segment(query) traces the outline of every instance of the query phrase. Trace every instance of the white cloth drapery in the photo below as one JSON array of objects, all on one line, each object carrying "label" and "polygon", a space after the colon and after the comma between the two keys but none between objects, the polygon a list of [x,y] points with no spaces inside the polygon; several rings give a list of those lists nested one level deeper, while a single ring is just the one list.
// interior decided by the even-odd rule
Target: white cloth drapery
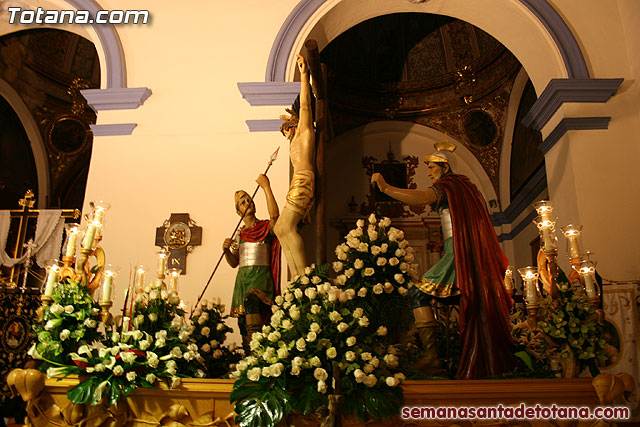
[{"label": "white cloth drapery", "polygon": [[[40,211],[38,216],[35,237],[35,246],[30,255],[36,257],[36,261],[39,266],[44,267],[47,260],[59,258],[62,244],[62,237],[64,226],[64,220],[61,216],[62,210],[49,209]],[[10,225],[10,211],[4,210],[0,212],[0,264],[7,266],[12,266],[16,264],[24,263],[27,257],[26,252],[22,257],[16,258],[11,258],[5,251]]]}]

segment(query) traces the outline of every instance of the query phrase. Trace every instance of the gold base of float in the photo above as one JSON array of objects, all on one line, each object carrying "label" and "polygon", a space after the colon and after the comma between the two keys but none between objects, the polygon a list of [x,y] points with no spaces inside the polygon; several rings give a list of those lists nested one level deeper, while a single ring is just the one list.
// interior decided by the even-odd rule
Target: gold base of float
[{"label": "gold base of float", "polygon": [[[183,379],[180,387],[170,390],[162,383],[157,389],[136,389],[124,402],[109,408],[102,406],[75,405],[67,400],[67,391],[78,383],[78,378],[70,377],[61,380],[47,379],[39,371],[16,369],[9,374],[7,381],[12,391],[19,393],[27,403],[28,424],[36,427],[81,425],[88,427],[118,426],[135,427],[169,425],[176,427],[235,426],[233,408],[229,400],[234,381],[217,379]],[[529,406],[555,404],[559,406],[593,407],[609,404],[625,392],[624,381],[609,374],[601,374],[595,378],[449,381],[445,380],[417,381],[405,381],[403,385],[406,406],[448,407],[453,406],[518,406],[523,403]],[[555,426],[555,422],[540,420],[494,420],[458,420],[454,423],[461,426],[486,425],[504,425]],[[365,425],[408,426],[434,426],[451,425],[444,420],[402,420],[399,416],[394,419],[370,423]],[[308,426],[320,425],[314,417],[290,415],[285,425]],[[358,420],[344,419],[341,426],[364,427],[365,423]],[[585,425],[583,421],[563,420],[563,427]],[[606,421],[598,421],[597,426],[609,426]]]}]

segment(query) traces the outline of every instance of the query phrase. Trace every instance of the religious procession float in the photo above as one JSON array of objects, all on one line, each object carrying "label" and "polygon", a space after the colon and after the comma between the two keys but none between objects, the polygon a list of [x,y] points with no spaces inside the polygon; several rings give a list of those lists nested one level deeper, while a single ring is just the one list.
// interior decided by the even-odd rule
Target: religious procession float
[{"label": "religious procession float", "polygon": [[[131,426],[418,425],[472,425],[483,422],[477,419],[451,421],[421,419],[406,408],[427,406],[502,405],[513,413],[522,403],[585,407],[623,403],[635,386],[630,375],[599,374],[598,368],[611,356],[605,336],[594,262],[584,258],[580,245],[580,227],[567,225],[562,231],[568,239],[574,271],[567,278],[556,269],[557,241],[550,202],[539,202],[537,223],[544,243],[537,266],[518,270],[523,277],[526,311],[512,310],[511,324],[513,368],[497,378],[455,379],[464,343],[460,341],[458,312],[449,306],[436,307],[437,356],[442,362],[436,375],[426,376],[418,364],[426,350],[424,340],[412,338],[414,320],[407,295],[422,279],[417,275],[414,253],[402,231],[392,226],[390,219],[373,216],[358,221],[335,251],[336,259],[332,264],[308,267],[274,298],[269,322],[253,334],[245,349],[224,343],[228,332],[224,305],[216,298],[201,299],[189,313],[179,295],[179,270],[167,269],[167,250],[160,250],[156,272],[137,269],[126,287],[125,305],[113,308],[112,296],[119,269],[106,263],[106,256],[100,246],[102,223],[108,204],[96,202],[86,226],[68,225],[62,260],[49,263],[37,322],[32,326],[36,342],[28,353],[39,362],[38,369],[14,369],[7,378],[8,386],[26,401],[29,426]],[[514,269],[509,267],[504,278],[504,292],[512,298]],[[577,416],[561,425],[582,425]],[[538,420],[527,424],[554,425],[551,421]]]}]

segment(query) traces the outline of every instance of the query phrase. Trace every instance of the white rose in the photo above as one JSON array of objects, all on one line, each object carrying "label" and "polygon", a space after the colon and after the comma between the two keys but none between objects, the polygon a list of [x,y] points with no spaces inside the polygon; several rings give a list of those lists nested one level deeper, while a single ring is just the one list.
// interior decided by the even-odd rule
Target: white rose
[{"label": "white rose", "polygon": [[338,300],[342,303],[346,303],[349,299],[348,295],[346,292],[342,291],[341,290],[338,294]]},{"label": "white rose", "polygon": [[300,312],[299,308],[295,305],[293,305],[289,310],[289,316],[290,316],[292,320],[298,320],[300,317]]},{"label": "white rose", "polygon": [[372,245],[371,250],[371,252],[374,256],[379,254],[381,252],[381,248],[380,246]]},{"label": "white rose", "polygon": [[376,334],[379,336],[386,336],[388,331],[386,327],[385,326],[381,326],[377,329]]},{"label": "white rose", "polygon": [[[409,246],[409,242],[406,240],[401,240],[398,244],[401,249],[404,249],[408,247]],[[408,253],[410,250],[413,251],[413,248],[408,248],[407,251]]]},{"label": "white rose", "polygon": [[403,296],[406,296],[408,293],[408,289],[404,287],[398,287],[398,293]]},{"label": "white rose", "polygon": [[150,373],[145,376],[145,381],[146,381],[151,384],[153,384],[156,382],[157,378],[153,373]]},{"label": "white rose", "polygon": [[214,349],[218,347],[219,343],[218,344],[217,340],[211,340],[210,342],[211,348],[215,348]]},{"label": "white rose", "polygon": [[404,249],[400,248],[398,249],[396,249],[396,251],[394,253],[395,256],[399,258],[403,257],[406,253],[406,251]]},{"label": "white rose", "polygon": [[311,313],[314,314],[319,314],[321,311],[321,306],[317,304],[313,304],[310,309]]},{"label": "white rose", "polygon": [[267,337],[269,341],[276,343],[281,337],[280,333],[276,331],[269,333],[268,337]]},{"label": "white rose", "polygon": [[339,285],[343,285],[345,284],[347,280],[347,276],[344,274],[337,276],[336,280]]},{"label": "white rose", "polygon": [[387,259],[383,257],[378,257],[376,261],[376,265],[381,266],[383,266],[387,264]]},{"label": "white rose", "polygon": [[53,314],[59,315],[63,313],[64,311],[64,307],[57,303],[54,303],[50,308],[50,312],[55,313]]},{"label": "white rose", "polygon": [[364,264],[364,263],[361,259],[357,259],[354,261],[354,265],[355,269],[359,269],[363,268]]},{"label": "white rose", "polygon": [[364,297],[366,296],[368,291],[367,288],[361,287],[357,294],[360,297]]},{"label": "white rose", "polygon": [[376,215],[372,213],[368,218],[368,222],[371,224],[376,224],[377,220],[375,216]]},{"label": "white rose", "polygon": [[374,284],[373,291],[376,294],[382,294],[384,290],[383,285],[379,283],[375,285]]},{"label": "white rose", "polygon": [[351,268],[345,270],[345,276],[348,278],[352,277],[355,273],[355,269]]},{"label": "white rose", "polygon": [[317,292],[315,288],[311,287],[308,288],[304,290],[306,291],[304,292],[308,299],[311,300],[315,299],[317,295]]},{"label": "white rose", "polygon": [[213,352],[213,357],[216,359],[220,358],[223,354],[221,350],[219,349],[218,349]]},{"label": "white rose", "polygon": [[275,297],[275,303],[279,306],[281,306],[284,302],[284,298],[280,295],[279,295]]},{"label": "white rose", "polygon": [[379,225],[382,227],[388,228],[390,226],[391,222],[391,221],[388,217],[384,217],[381,221],[380,219]]},{"label": "white rose", "polygon": [[397,283],[402,284],[405,282],[405,279],[403,275],[399,273],[394,275],[394,278]]},{"label": "white rose", "polygon": [[133,371],[129,371],[131,372],[127,372],[126,377],[126,379],[130,382],[134,381],[136,377],[136,373]]},{"label": "white rose", "polygon": [[326,352],[327,358],[332,359],[334,359],[337,355],[337,351],[335,347],[330,347],[330,348],[326,350]]},{"label": "white rose", "polygon": [[360,228],[364,227],[365,224],[363,219],[359,219],[356,221],[356,225],[359,229]]},{"label": "white rose", "polygon": [[352,362],[355,360],[356,356],[355,352],[352,351],[348,351],[345,353],[345,357],[347,361]]},{"label": "white rose", "polygon": [[322,281],[322,279],[321,278],[317,276],[313,276],[311,280],[312,284],[317,285],[321,283]]},{"label": "white rose", "polygon": [[293,301],[294,297],[293,293],[292,293],[288,291],[284,294],[284,299],[289,302]]},{"label": "white rose", "polygon": [[403,273],[407,272],[409,268],[409,264],[405,263],[407,262],[402,262],[399,267],[400,269]]},{"label": "white rose", "polygon": [[247,378],[251,381],[258,381],[260,378],[262,371],[262,369],[258,367],[254,368],[253,368],[247,372]]},{"label": "white rose", "polygon": [[159,294],[157,290],[151,290],[151,292],[149,294],[149,298],[152,300],[154,300],[158,298]]},{"label": "white rose", "polygon": [[355,345],[357,340],[356,339],[354,336],[351,336],[346,339],[346,344],[349,346],[353,346]]},{"label": "white rose", "polygon": [[287,348],[285,347],[280,347],[276,352],[279,359],[286,359],[289,354],[289,352]]},{"label": "white rose", "polygon": [[356,293],[354,289],[347,289],[344,293],[346,296],[347,300],[351,300],[355,298]]},{"label": "white rose", "polygon": [[209,337],[210,333],[210,328],[205,326],[205,327],[202,328],[201,333],[204,337]]},{"label": "white rose", "polygon": [[291,330],[294,326],[292,322],[288,319],[284,319],[286,320],[282,321],[282,327],[286,330]]},{"label": "white rose", "polygon": [[321,365],[322,364],[320,359],[316,356],[314,356],[309,360],[309,364],[313,367],[320,367]]},{"label": "white rose", "polygon": [[306,349],[306,343],[304,339],[305,338],[299,338],[296,342],[296,346],[297,350],[302,352],[303,351]]},{"label": "white rose", "polygon": [[393,291],[394,287],[393,286],[390,282],[385,282],[384,287],[385,292],[388,293],[394,292]]},{"label": "white rose", "polygon": [[363,308],[359,307],[353,311],[353,317],[356,319],[360,318],[364,313],[364,312]]},{"label": "white rose", "polygon": [[386,253],[388,249],[388,245],[387,243],[383,243],[380,248],[381,253]]},{"label": "white rose", "polygon": [[310,342],[314,342],[317,338],[317,334],[314,332],[310,332],[307,334],[306,341]]},{"label": "white rose", "polygon": [[343,269],[344,265],[343,263],[339,261],[335,261],[334,263],[333,261],[333,268],[335,272],[339,272]]},{"label": "white rose", "polygon": [[369,374],[363,381],[366,386],[371,387],[375,386],[377,383],[377,378],[375,375],[371,374]]},{"label": "white rose", "polygon": [[339,322],[341,319],[342,321],[342,316],[336,311],[334,309],[329,315],[330,320],[333,322]]},{"label": "white rose", "polygon": [[69,338],[70,334],[70,331],[67,329],[65,329],[60,332],[60,340],[63,341],[64,341]]},{"label": "white rose", "polygon": [[392,354],[388,354],[383,357],[384,362],[388,365],[389,368],[396,368],[398,365],[398,357]]},{"label": "white rose", "polygon": [[362,252],[368,252],[368,244],[366,243],[360,243],[357,249],[357,251]]},{"label": "white rose", "polygon": [[205,353],[209,353],[211,349],[210,345],[207,343],[203,344],[200,349],[202,350],[201,351]]},{"label": "white rose", "polygon": [[372,365],[368,363],[363,367],[364,372],[367,374],[371,374],[375,369],[376,368]]},{"label": "white rose", "polygon": [[290,371],[292,375],[298,376],[299,375],[301,371],[299,366],[292,366],[291,371]]},{"label": "white rose", "polygon": [[92,319],[86,319],[84,322],[84,326],[88,327],[89,328],[96,328],[97,324],[96,320]]},{"label": "white rose", "polygon": [[375,272],[374,268],[368,267],[366,269],[365,267],[364,274],[367,278],[368,277],[372,276]]},{"label": "white rose", "polygon": [[158,318],[158,317],[157,313],[150,313],[148,316],[150,321],[152,322],[156,322]]},{"label": "white rose", "polygon": [[[310,283],[310,279],[306,276],[302,276],[300,279],[300,283],[304,285],[306,285]],[[296,297],[298,297],[298,295],[296,292]]]},{"label": "white rose", "polygon": [[378,368],[380,362],[378,358],[377,357],[373,357],[369,362],[374,368]]},{"label": "white rose", "polygon": [[389,265],[394,266],[395,266],[399,264],[399,262],[398,258],[394,257],[393,257],[389,259]]},{"label": "white rose", "polygon": [[368,230],[368,235],[371,242],[372,240],[372,242],[378,239],[378,232],[373,230]]},{"label": "white rose", "polygon": [[321,368],[316,368],[314,371],[314,377],[316,380],[320,380],[324,381],[328,378],[328,374],[325,369]]},{"label": "white rose", "polygon": [[365,327],[369,326],[369,321],[367,317],[366,316],[362,316],[364,317],[360,318],[358,322],[361,327]]},{"label": "white rose", "polygon": [[356,380],[356,382],[361,383],[364,379],[366,376],[366,374],[360,369],[356,369],[353,373]]},{"label": "white rose", "polygon": [[122,366],[118,365],[114,367],[112,371],[115,376],[120,376],[124,373],[124,369]]},{"label": "white rose", "polygon": [[71,305],[66,305],[64,308],[65,313],[70,314],[74,312],[74,307]]},{"label": "white rose", "polygon": [[399,380],[393,377],[387,377],[385,381],[388,386],[393,387],[394,387],[400,384]]},{"label": "white rose", "polygon": [[320,380],[317,384],[317,391],[320,393],[326,393],[327,389],[327,385],[326,385],[325,381]]},{"label": "white rose", "polygon": [[404,260],[409,263],[413,262],[415,259],[414,255],[412,254],[407,254],[406,256],[405,254]]},{"label": "white rose", "polygon": [[316,333],[320,333],[321,332],[321,328],[319,324],[315,322],[313,322],[310,326],[309,330]]},{"label": "white rose", "polygon": [[45,330],[50,331],[54,329],[56,325],[56,323],[51,320],[48,320],[44,327]]},{"label": "white rose", "polygon": [[338,331],[342,333],[346,331],[349,327],[350,326],[346,323],[344,322],[340,322],[337,327]]}]

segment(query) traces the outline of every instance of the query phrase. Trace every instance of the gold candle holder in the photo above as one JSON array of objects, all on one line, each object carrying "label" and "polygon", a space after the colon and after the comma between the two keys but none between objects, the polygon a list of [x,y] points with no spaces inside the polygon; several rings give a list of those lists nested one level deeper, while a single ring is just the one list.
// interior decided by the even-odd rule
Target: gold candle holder
[{"label": "gold candle holder", "polygon": [[110,308],[112,307],[113,303],[112,301],[100,301],[99,304],[101,308],[101,310],[100,314],[102,323],[107,327],[111,326],[113,318],[110,312]]},{"label": "gold candle holder", "polygon": [[518,269],[524,283],[524,298],[528,315],[527,321],[532,329],[537,327],[538,317],[538,311],[540,307],[540,302],[541,296],[538,287],[538,268],[529,266],[527,267]]},{"label": "gold candle holder", "polygon": [[49,307],[53,301],[53,299],[51,296],[42,294],[44,295],[41,295],[41,306],[37,309],[36,313],[38,322],[42,322],[44,313],[47,307]]}]

